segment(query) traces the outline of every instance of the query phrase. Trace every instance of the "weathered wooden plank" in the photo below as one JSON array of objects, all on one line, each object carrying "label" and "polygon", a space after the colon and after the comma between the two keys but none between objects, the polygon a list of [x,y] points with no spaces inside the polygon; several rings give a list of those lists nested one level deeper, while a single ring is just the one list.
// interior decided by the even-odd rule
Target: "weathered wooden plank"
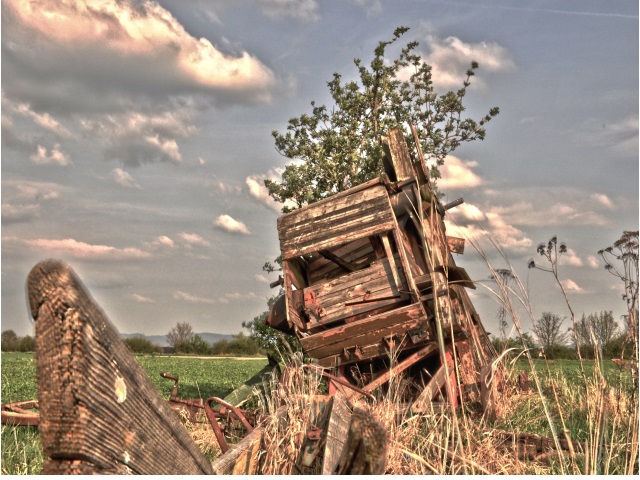
[{"label": "weathered wooden plank", "polygon": [[264,427],[260,427],[255,429],[238,443],[230,448],[226,453],[215,460],[211,464],[213,472],[218,475],[256,475],[258,466],[258,457],[261,443],[264,432]]},{"label": "weathered wooden plank", "polygon": [[30,309],[36,327],[36,363],[40,412],[40,436],[45,457],[43,473],[68,473],[209,474],[213,472],[208,461],[120,338],[118,333],[69,266],[59,261],[50,260],[38,263],[30,272],[27,283]]},{"label": "weathered wooden plank", "polygon": [[398,129],[394,129],[389,132],[387,137],[383,137],[382,140],[383,148],[390,159],[393,165],[397,181],[401,182],[415,177],[409,152],[402,131]]},{"label": "weathered wooden plank", "polygon": [[378,212],[391,211],[387,197],[385,196],[371,199],[365,202],[360,202],[348,208],[330,211],[322,216],[316,216],[309,220],[294,227],[287,227],[286,229],[278,231],[278,235],[281,242],[286,242],[296,238],[303,238],[309,234],[318,233],[318,228],[334,228],[343,224],[348,224],[356,222],[363,224],[363,219],[373,215]]},{"label": "weathered wooden plank", "polygon": [[436,351],[438,347],[437,342],[433,342],[404,359],[393,368],[383,373],[363,387],[363,390],[370,392],[374,390],[390,380],[392,375],[397,375],[421,360],[427,357]]},{"label": "weathered wooden plank", "polygon": [[[302,253],[296,252],[295,256],[330,248],[364,237],[359,232],[364,231],[377,233],[384,230],[379,229],[379,224],[391,224],[393,218],[391,212],[385,208],[381,207],[361,214],[356,212],[348,222],[317,222],[308,230],[297,235],[292,234],[280,239],[281,251],[286,252],[286,257],[290,258],[288,251],[296,248],[303,249]],[[319,245],[314,248],[309,247]]]},{"label": "weathered wooden plank", "polygon": [[326,431],[326,438],[323,461],[322,475],[330,475],[334,473],[339,461],[346,440],[351,418],[351,410],[348,404],[345,394],[339,389],[333,397],[333,403]]},{"label": "weathered wooden plank", "polygon": [[417,413],[424,412],[429,410],[429,405],[438,392],[445,389],[446,381],[446,370],[444,365],[439,367],[439,368],[414,402],[412,406],[412,410]]},{"label": "weathered wooden plank", "polygon": [[392,252],[388,235],[382,235],[382,242],[391,268],[391,272],[397,289],[400,290],[402,289],[402,283],[401,277],[399,274],[398,268],[396,264],[393,252]]},{"label": "weathered wooden plank", "polygon": [[325,249],[330,249],[336,246],[355,240],[388,231],[395,227],[392,219],[387,220],[387,214],[380,216],[372,221],[368,227],[361,227],[357,225],[351,226],[347,229],[334,232],[335,236],[330,236],[317,240],[310,238],[307,242],[300,244],[293,242],[286,247],[281,244],[281,251],[284,260],[288,259]]},{"label": "weathered wooden plank", "polygon": [[349,207],[365,200],[386,194],[386,189],[382,183],[380,178],[377,178],[353,188],[333,195],[327,198],[279,217],[277,221],[278,231],[282,228],[289,228],[298,224],[304,223],[316,217],[325,215],[328,211]]},{"label": "weathered wooden plank", "polygon": [[342,269],[348,272],[353,272],[359,269],[358,267],[343,259],[339,256],[335,254],[328,250],[319,251],[320,255],[331,261]]},{"label": "weathered wooden plank", "polygon": [[339,352],[346,346],[352,346],[356,345],[363,346],[382,340],[385,336],[393,334],[401,336],[408,330],[415,328],[424,320],[423,311],[419,304],[413,304],[344,325],[301,339],[302,345],[312,358],[322,358]]}]

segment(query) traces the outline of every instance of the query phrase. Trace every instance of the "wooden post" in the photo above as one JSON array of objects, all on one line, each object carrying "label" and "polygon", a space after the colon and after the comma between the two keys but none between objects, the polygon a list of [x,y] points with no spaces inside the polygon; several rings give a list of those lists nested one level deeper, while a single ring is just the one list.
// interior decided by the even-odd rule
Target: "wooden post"
[{"label": "wooden post", "polygon": [[388,446],[388,434],[384,427],[374,420],[370,414],[360,409],[355,409],[353,413],[345,444],[335,473],[339,475],[380,475],[384,473]]},{"label": "wooden post", "polygon": [[141,474],[213,474],[211,466],[179,420],[120,338],[118,333],[69,266],[59,261],[48,260],[35,265],[28,277],[28,295],[31,314],[35,321],[36,335],[36,363],[40,412],[40,434],[45,458],[43,474],[95,473],[110,474],[136,473]]}]

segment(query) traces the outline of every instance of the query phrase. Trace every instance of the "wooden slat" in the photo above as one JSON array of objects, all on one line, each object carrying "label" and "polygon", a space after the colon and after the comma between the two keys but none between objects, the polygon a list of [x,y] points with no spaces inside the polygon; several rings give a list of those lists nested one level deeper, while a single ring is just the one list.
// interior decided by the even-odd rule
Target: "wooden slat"
[{"label": "wooden slat", "polygon": [[407,331],[418,327],[421,321],[425,321],[424,312],[420,304],[414,304],[344,325],[301,339],[301,343],[310,357],[320,359],[341,352],[343,348],[348,348],[356,345],[364,346],[383,341],[383,337],[394,334],[401,337]]},{"label": "wooden slat", "polygon": [[344,446],[351,418],[351,409],[349,408],[345,394],[339,389],[333,398],[333,403],[326,432],[326,439],[323,462],[322,475],[330,475],[334,474]]},{"label": "wooden slat", "polygon": [[[359,269],[363,268],[372,263],[376,258],[368,238],[362,238],[357,240],[333,249],[333,253],[339,256]],[[308,270],[309,274],[310,284],[313,285],[321,281],[325,281],[343,273],[334,263],[319,255],[313,258],[309,263]]]},{"label": "wooden slat", "polygon": [[233,446],[223,455],[219,457],[211,464],[214,473],[218,475],[256,475],[258,467],[258,456],[262,438],[264,434],[264,427],[259,427],[254,430],[237,444]]},{"label": "wooden slat", "polygon": [[324,215],[329,211],[346,207],[381,194],[382,190],[385,188],[380,179],[380,177],[347,190],[333,195],[327,198],[279,217],[277,221],[278,229],[290,227],[300,223],[304,223],[315,217]]},{"label": "wooden slat", "polygon": [[31,314],[35,321],[36,335],[36,363],[40,412],[41,417],[39,427],[44,457],[43,473],[170,474],[211,474],[211,466],[179,420],[123,342],[118,333],[69,266],[59,261],[48,260],[35,265],[28,277],[28,295]]},{"label": "wooden slat", "polygon": [[415,177],[413,169],[410,155],[402,131],[398,129],[394,129],[389,132],[388,137],[383,137],[383,147],[386,153],[389,157],[391,159],[398,183],[399,182]]},{"label": "wooden slat", "polygon": [[335,473],[339,475],[380,475],[384,473],[387,458],[388,440],[388,431],[374,419],[370,412],[354,408],[344,447]]}]

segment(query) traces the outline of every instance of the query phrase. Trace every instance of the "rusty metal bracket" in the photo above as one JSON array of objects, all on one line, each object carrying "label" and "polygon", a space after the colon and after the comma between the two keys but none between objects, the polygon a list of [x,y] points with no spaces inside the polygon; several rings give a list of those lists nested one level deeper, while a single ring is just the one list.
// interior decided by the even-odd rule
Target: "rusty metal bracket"
[{"label": "rusty metal bracket", "polygon": [[[223,427],[218,423],[218,419],[226,418],[228,422],[233,422],[233,415],[242,424],[248,434],[252,432],[254,428],[247,420],[242,410],[217,397],[209,397],[204,403],[205,413],[211,425],[222,452],[225,453],[229,450],[229,447],[224,436]],[[214,403],[218,404],[223,407],[218,411],[214,410],[211,405]]]}]

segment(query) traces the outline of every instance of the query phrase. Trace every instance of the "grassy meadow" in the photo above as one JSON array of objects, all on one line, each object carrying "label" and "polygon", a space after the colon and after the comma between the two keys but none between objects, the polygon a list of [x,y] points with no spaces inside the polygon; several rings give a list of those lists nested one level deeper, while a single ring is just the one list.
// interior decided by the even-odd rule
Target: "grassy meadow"
[{"label": "grassy meadow", "polygon": [[[364,405],[389,432],[389,449],[387,459],[387,474],[471,474],[494,473],[527,474],[596,473],[620,474],[638,470],[637,455],[630,454],[637,445],[637,401],[628,370],[621,370],[611,361],[583,363],[584,377],[578,361],[564,360],[551,361],[535,360],[531,364],[521,358],[503,362],[501,390],[495,392],[495,419],[489,419],[477,404],[466,404],[455,415],[408,414],[398,425],[393,390],[401,388],[402,382],[394,381],[389,391],[378,399],[375,406]],[[265,366],[266,359],[245,360],[222,358],[195,358],[151,356],[139,356],[138,360],[166,399],[170,395],[173,382],[160,377],[159,373],[165,371],[180,376],[180,397],[185,398],[225,396]],[[37,428],[2,426],[2,474],[40,474],[43,461]],[[527,433],[548,437],[564,438],[564,431],[573,441],[588,442],[592,446],[588,453],[569,453],[532,460],[520,459],[491,436],[496,431]],[[32,354],[6,354],[2,355],[2,403],[36,398],[35,363]],[[524,394],[515,387],[520,370],[529,370],[532,391]],[[263,474],[287,473],[291,463],[274,457],[269,464],[278,467]],[[200,433],[189,430],[209,459],[214,440],[195,438]],[[281,434],[291,436],[291,446],[302,437],[292,429]],[[307,393],[313,391],[315,379],[301,381]],[[278,450],[265,445],[267,458]],[[295,409],[302,416],[308,415],[308,408]],[[265,441],[287,442],[282,438],[265,438]],[[299,402],[301,397],[293,392],[292,402]],[[304,429],[304,418],[298,424]],[[279,392],[280,396],[292,394]]]},{"label": "grassy meadow", "polygon": [[[267,364],[267,359],[199,358],[160,356],[138,356],[137,359],[154,384],[166,399],[170,396],[174,382],[159,376],[160,372],[167,372],[179,376],[179,394],[181,398],[207,398],[213,396],[224,397],[259,371]],[[15,427],[2,425],[1,438],[1,474],[39,474],[43,464],[42,451],[37,427]],[[2,377],[1,396],[2,403],[37,399],[36,371],[34,355],[29,353],[2,353],[1,373]]]}]

